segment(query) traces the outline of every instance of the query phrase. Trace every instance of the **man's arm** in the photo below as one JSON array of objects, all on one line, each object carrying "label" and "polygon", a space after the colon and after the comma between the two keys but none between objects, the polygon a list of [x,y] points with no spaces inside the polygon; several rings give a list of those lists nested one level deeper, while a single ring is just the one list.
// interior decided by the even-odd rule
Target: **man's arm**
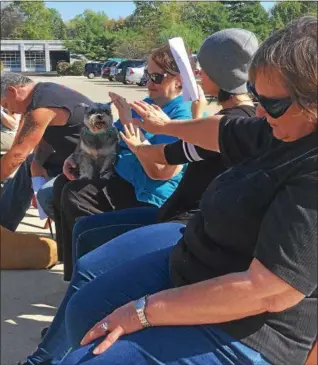
[{"label": "man's arm", "polygon": [[6,155],[3,156],[1,160],[1,166],[0,181],[4,180],[10,176],[26,159],[29,155],[39,143],[47,127],[56,115],[54,111],[46,108],[40,108],[27,113],[24,118],[23,124],[19,130],[13,145]]}]

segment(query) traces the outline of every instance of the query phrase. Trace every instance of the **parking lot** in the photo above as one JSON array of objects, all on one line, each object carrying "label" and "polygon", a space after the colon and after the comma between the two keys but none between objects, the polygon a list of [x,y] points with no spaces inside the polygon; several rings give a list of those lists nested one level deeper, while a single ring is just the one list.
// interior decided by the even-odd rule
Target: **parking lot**
[{"label": "parking lot", "polygon": [[[111,91],[117,93],[126,98],[128,102],[144,99],[147,95],[147,87],[140,87],[136,85],[126,85],[116,82],[111,82],[106,79],[102,79],[100,76],[93,79],[89,79],[83,76],[67,76],[59,77],[55,77],[31,77],[37,82],[53,82],[62,84],[75,90],[85,95],[95,102],[107,102],[110,100],[108,94]],[[218,110],[218,106],[213,101],[208,108],[208,114],[214,114]],[[114,114],[116,114],[116,110],[114,110]]]}]

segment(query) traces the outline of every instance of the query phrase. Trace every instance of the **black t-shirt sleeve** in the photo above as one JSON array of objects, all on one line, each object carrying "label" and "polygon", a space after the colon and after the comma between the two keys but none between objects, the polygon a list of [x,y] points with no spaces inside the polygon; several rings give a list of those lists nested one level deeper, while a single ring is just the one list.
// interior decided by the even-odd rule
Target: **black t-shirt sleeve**
[{"label": "black t-shirt sleeve", "polygon": [[269,126],[265,119],[256,118],[236,117],[226,115],[220,120],[219,135],[219,144],[222,157],[227,166],[231,166],[237,164],[250,157],[258,153],[264,146],[268,144],[272,136],[272,134]]},{"label": "black t-shirt sleeve", "polygon": [[269,207],[262,224],[254,255],[266,268],[306,296],[310,296],[317,287],[317,203],[317,184],[318,174],[315,172],[315,176],[311,175],[301,178],[286,186],[279,192]]},{"label": "black t-shirt sleeve", "polygon": [[217,153],[212,151],[206,150],[202,148],[186,142],[179,140],[174,143],[166,145],[164,149],[165,158],[167,162],[171,165],[175,165],[184,164],[190,162],[198,162],[203,160],[209,158],[213,157],[219,153]]}]

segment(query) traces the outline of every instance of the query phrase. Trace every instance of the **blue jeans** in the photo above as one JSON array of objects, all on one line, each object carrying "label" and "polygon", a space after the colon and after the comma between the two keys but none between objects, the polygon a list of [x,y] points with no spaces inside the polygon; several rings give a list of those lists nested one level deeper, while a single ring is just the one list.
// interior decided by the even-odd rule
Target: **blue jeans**
[{"label": "blue jeans", "polygon": [[[177,240],[181,235],[182,225],[171,223],[145,227],[137,231],[142,231],[144,241],[160,240],[163,244],[161,248],[115,267],[100,275],[75,294],[67,305],[65,321],[68,340],[71,346],[69,353],[59,364],[64,365],[207,365],[264,365],[268,364],[261,354],[220,330],[215,325],[181,326],[169,326],[146,329],[120,338],[110,349],[98,356],[93,356],[92,351],[104,338],[100,339],[89,345],[81,347],[80,342],[89,329],[117,308],[142,296],[173,288],[169,273],[169,263],[170,255]],[[123,238],[126,240],[133,235],[133,231],[112,241],[117,246]]]},{"label": "blue jeans", "polygon": [[53,197],[53,185],[57,177],[54,177],[54,178],[50,180],[45,184],[41,187],[37,194],[37,198],[43,210],[49,218],[50,218],[54,220]]},{"label": "blue jeans", "polygon": [[[166,223],[145,227],[128,232],[112,240],[106,245],[100,247],[79,259],[74,267],[72,278],[65,296],[49,329],[38,348],[32,355],[28,357],[28,364],[32,365],[49,364],[59,364],[62,358],[69,352],[71,347],[70,342],[66,333],[65,320],[65,311],[68,304],[73,295],[84,288],[88,283],[94,280],[99,276],[106,273],[119,265],[124,265],[128,262],[139,257],[171,246],[177,243],[183,234],[184,225],[175,223]],[[166,227],[168,232],[162,235]],[[169,239],[164,238],[167,236]]]},{"label": "blue jeans", "polygon": [[81,257],[99,247],[103,244],[120,235],[131,230],[144,226],[156,223],[158,208],[154,207],[139,207],[122,210],[109,212],[81,218],[77,222],[73,231],[73,237],[72,241],[73,247],[73,265]]},{"label": "blue jeans", "polygon": [[[0,225],[12,231],[15,231],[25,215],[31,204],[33,194],[32,181],[30,169],[31,163],[33,159],[33,154],[31,154],[19,168],[14,177],[6,182],[0,200]],[[42,186],[38,193],[41,195],[41,190],[48,189],[52,191],[51,180],[48,183]],[[51,178],[57,175],[48,170],[48,173]]]}]

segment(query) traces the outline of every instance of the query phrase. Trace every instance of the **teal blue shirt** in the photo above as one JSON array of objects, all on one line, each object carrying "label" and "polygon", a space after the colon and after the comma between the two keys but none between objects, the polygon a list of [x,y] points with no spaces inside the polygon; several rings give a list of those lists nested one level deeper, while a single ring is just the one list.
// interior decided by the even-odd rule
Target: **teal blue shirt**
[{"label": "teal blue shirt", "polygon": [[[176,176],[166,181],[154,180],[148,177],[144,171],[142,166],[135,154],[130,151],[125,142],[121,141],[121,147],[115,167],[116,172],[124,179],[129,182],[134,186],[136,195],[138,201],[150,203],[158,207],[162,206],[166,200],[170,197],[177,187],[183,175],[184,169]],[[191,102],[183,102],[183,96],[178,96],[162,107],[163,110],[171,119],[178,120],[192,119],[191,108]],[[164,135],[155,135],[143,130],[143,132],[148,141],[152,144],[156,144],[171,143],[176,142],[177,138]],[[114,124],[120,131],[124,130],[119,120]],[[143,100],[150,104],[154,104],[154,100],[147,98]],[[133,111],[133,118],[141,118]]]}]

